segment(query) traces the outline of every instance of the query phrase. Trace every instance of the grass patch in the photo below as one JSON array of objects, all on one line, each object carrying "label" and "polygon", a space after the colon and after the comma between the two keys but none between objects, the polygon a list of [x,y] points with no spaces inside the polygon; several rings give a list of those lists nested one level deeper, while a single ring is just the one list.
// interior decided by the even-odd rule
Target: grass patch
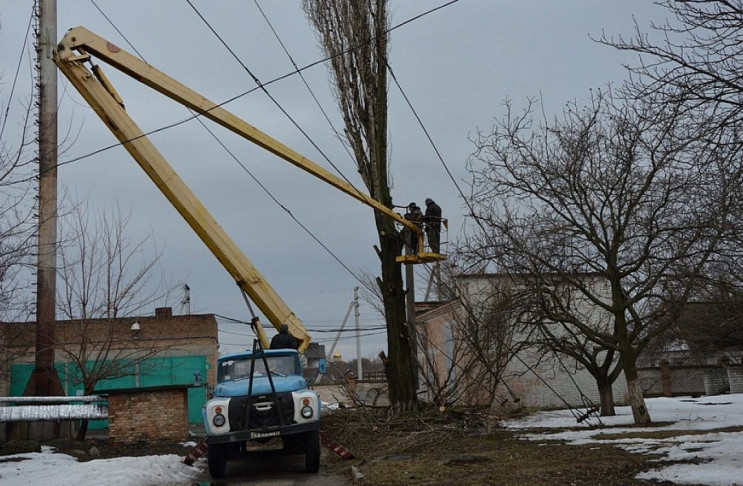
[{"label": "grass patch", "polygon": [[620,433],[601,433],[593,436],[593,439],[600,440],[640,439],[667,439],[682,436],[704,435],[712,433],[728,433],[743,432],[743,426],[733,426],[723,428],[699,430],[645,430]]}]

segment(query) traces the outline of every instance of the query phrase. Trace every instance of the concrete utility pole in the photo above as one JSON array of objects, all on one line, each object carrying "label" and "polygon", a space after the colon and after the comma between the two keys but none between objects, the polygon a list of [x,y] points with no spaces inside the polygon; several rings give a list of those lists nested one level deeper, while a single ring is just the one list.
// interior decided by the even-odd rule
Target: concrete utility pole
[{"label": "concrete utility pole", "polygon": [[413,368],[416,378],[416,391],[419,387],[419,376],[417,356],[418,352],[418,340],[415,303],[415,277],[413,265],[405,265],[406,286],[407,290],[406,297],[406,302],[407,324],[411,348],[415,358],[413,361]]},{"label": "concrete utility pole", "polygon": [[440,262],[436,261],[434,267],[429,278],[425,295],[424,301],[428,302],[431,293],[432,287],[435,282],[436,285],[436,294],[435,298],[437,302],[442,300],[442,287],[440,273]]},{"label": "concrete utility pole", "polygon": [[362,361],[361,348],[360,332],[359,321],[359,310],[358,291],[358,287],[354,287],[354,303],[355,317],[356,335],[357,357],[357,379],[362,381],[363,377]]},{"label": "concrete utility pole", "polygon": [[37,57],[39,77],[39,211],[37,273],[37,307],[35,369],[26,388],[26,395],[43,396],[64,395],[59,378],[54,368],[54,351],[56,271],[57,217],[57,151],[58,143],[57,120],[57,69],[52,60],[52,54],[57,42],[57,13],[56,0],[39,0],[39,21],[37,33]]}]

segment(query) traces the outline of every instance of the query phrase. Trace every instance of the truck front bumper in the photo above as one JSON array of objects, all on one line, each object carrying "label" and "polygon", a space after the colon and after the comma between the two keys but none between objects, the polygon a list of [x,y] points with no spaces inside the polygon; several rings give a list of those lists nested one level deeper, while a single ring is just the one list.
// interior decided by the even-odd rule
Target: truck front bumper
[{"label": "truck front bumper", "polygon": [[285,426],[280,426],[258,429],[240,431],[217,435],[210,435],[207,439],[207,444],[226,444],[244,442],[254,440],[291,435],[320,429],[320,421],[301,424],[296,424]]}]

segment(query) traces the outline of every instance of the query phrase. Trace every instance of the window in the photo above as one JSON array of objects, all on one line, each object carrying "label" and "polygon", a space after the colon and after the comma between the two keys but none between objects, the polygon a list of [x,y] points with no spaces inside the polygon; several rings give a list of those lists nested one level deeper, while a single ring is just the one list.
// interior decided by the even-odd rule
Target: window
[{"label": "window", "polygon": [[[257,378],[266,376],[266,370],[264,364],[263,359],[259,358],[253,359],[246,357],[221,362],[218,371],[218,382],[234,380],[246,379],[250,377],[251,363],[253,367],[253,376]],[[270,372],[275,376],[283,376],[300,374],[300,370],[297,358],[293,356],[271,356],[266,358]]]}]

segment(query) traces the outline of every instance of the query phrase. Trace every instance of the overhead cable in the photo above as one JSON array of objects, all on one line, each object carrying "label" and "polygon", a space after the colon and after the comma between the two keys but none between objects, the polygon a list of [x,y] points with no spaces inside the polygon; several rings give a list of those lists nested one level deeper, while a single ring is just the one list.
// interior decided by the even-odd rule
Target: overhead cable
[{"label": "overhead cable", "polygon": [[[224,39],[212,26],[194,5],[190,0],[185,0],[196,13],[202,21],[217,38],[232,56],[251,77],[255,83],[295,127],[318,152],[348,184],[355,191],[360,194],[363,193],[354,186],[351,182],[330,159],[325,153],[279,102],[269,92],[266,87],[252,71],[247,66],[227,43]],[[297,74],[300,74],[300,70],[296,69]]]},{"label": "overhead cable", "polygon": [[30,32],[33,24],[33,20],[36,10],[35,4],[32,8],[23,42],[15,72],[4,115],[2,124],[0,127],[0,140],[2,139],[9,115],[12,100],[19,75],[21,64],[25,53]]},{"label": "overhead cable", "polygon": [[[196,119],[201,125],[211,136],[228,154],[280,208],[281,208],[315,241],[355,279],[361,283],[361,279],[325,244],[284,205],[274,196],[271,192],[221,140],[203,121],[201,117],[193,111],[189,109],[188,110],[192,117],[187,120]],[[93,4],[125,41],[137,54],[144,61],[144,57],[104,12],[100,8],[94,0],[90,0]]]}]

